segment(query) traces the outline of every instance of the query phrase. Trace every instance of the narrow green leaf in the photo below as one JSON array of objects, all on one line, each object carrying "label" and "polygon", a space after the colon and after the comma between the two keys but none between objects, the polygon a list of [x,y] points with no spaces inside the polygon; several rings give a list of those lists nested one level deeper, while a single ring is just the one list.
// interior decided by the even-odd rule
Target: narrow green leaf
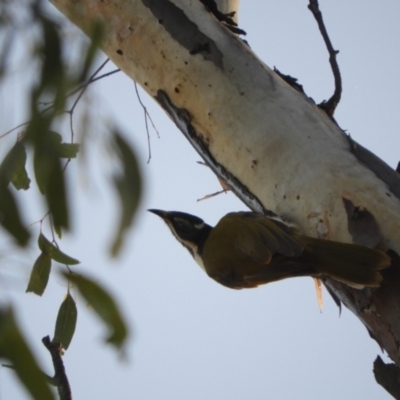
[{"label": "narrow green leaf", "polygon": [[37,259],[34,264],[26,291],[27,292],[32,292],[40,296],[43,294],[48,282],[51,269],[51,258],[46,252],[42,252]]},{"label": "narrow green leaf", "polygon": [[0,309],[0,358],[7,359],[9,363],[13,366],[15,372],[25,388],[29,392],[33,399],[42,400],[54,400],[54,396],[48,386],[45,376],[38,366],[35,359],[22,335],[20,330],[15,320],[13,313],[11,309]]},{"label": "narrow green leaf", "polygon": [[74,300],[69,292],[68,293],[65,299],[62,303],[59,310],[56,322],[55,329],[54,337],[52,341],[54,343],[60,343],[63,349],[67,350],[74,334],[77,320],[77,308]]},{"label": "narrow green leaf", "polygon": [[32,94],[31,105],[31,119],[25,131],[24,142],[29,143],[35,146],[37,140],[41,140],[42,133],[48,131],[54,117],[53,113],[48,113],[42,114],[38,108],[38,99]]},{"label": "narrow green leaf", "polygon": [[79,151],[79,144],[75,143],[61,143],[60,142],[58,150],[60,159],[61,158],[68,158],[66,159],[76,158],[77,155]]},{"label": "narrow green leaf", "polygon": [[5,185],[0,184],[0,223],[16,240],[18,244],[22,246],[26,245],[29,239],[30,235],[23,225],[18,207],[13,195],[9,188]]},{"label": "narrow green leaf", "polygon": [[104,23],[98,20],[92,20],[91,32],[88,34],[91,40],[86,52],[78,81],[82,82],[87,80],[90,71],[94,61],[99,49],[99,47],[104,37]]},{"label": "narrow green leaf", "polygon": [[42,135],[36,135],[34,146],[34,168],[36,181],[40,190],[46,197],[47,202],[55,224],[67,228],[69,224],[69,217],[64,178],[59,155],[59,149],[61,141],[61,137],[58,133],[50,131],[43,131]]},{"label": "narrow green leaf", "polygon": [[38,240],[38,245],[41,251],[48,254],[50,258],[62,264],[73,265],[79,264],[80,261],[71,257],[64,253],[60,250],[53,244],[42,234],[40,234]]},{"label": "narrow green leaf", "polygon": [[54,144],[49,139],[48,135],[44,134],[37,134],[35,139],[34,168],[35,176],[37,184],[41,193],[46,194],[47,189],[49,185],[50,175],[53,168],[55,167],[58,169],[56,164],[59,163],[59,160],[55,151],[56,151]]},{"label": "narrow green leaf", "polygon": [[56,149],[58,148],[58,147],[62,142],[62,136],[60,133],[50,130],[47,133],[47,139],[52,141]]},{"label": "narrow green leaf", "polygon": [[62,230],[60,226],[58,225],[54,225],[54,230],[56,233],[59,239],[63,238],[62,237]]},{"label": "narrow green leaf", "polygon": [[120,221],[118,226],[116,235],[111,247],[111,253],[114,257],[118,254],[123,244],[124,236],[128,229],[131,225],[136,211],[138,207],[141,195],[142,187],[141,177],[137,160],[131,147],[122,137],[118,132],[114,132],[114,137],[116,148],[116,152],[119,156],[122,167],[122,174],[114,178],[114,182],[120,199],[121,207]]},{"label": "narrow green leaf", "polygon": [[56,27],[54,22],[46,18],[41,19],[42,24],[44,41],[42,50],[44,57],[42,75],[42,84],[45,86],[55,85],[56,86],[61,78],[63,69],[62,58],[62,43],[59,35],[60,31]]},{"label": "narrow green leaf", "polygon": [[79,150],[79,144],[75,143],[63,143],[61,134],[54,131],[50,130],[44,133],[44,140],[50,141],[49,145],[52,149],[55,154],[60,158],[75,158]]},{"label": "narrow green leaf", "polygon": [[75,284],[81,294],[109,329],[110,333],[106,340],[118,348],[122,347],[127,337],[128,333],[127,327],[115,302],[109,293],[97,283],[90,279],[81,275],[80,276],[73,274],[63,273],[64,277],[74,284]]},{"label": "narrow green leaf", "polygon": [[4,159],[0,166],[0,181],[3,184],[7,184],[11,182],[17,190],[23,189],[26,190],[28,189],[30,184],[30,180],[27,174],[25,167],[27,157],[24,145],[18,141],[10,150]]},{"label": "narrow green leaf", "polygon": [[53,220],[54,224],[67,229],[69,228],[69,211],[68,209],[66,192],[64,176],[62,169],[60,160],[58,159],[53,168],[49,177],[48,186],[46,193],[46,197],[49,208],[52,215]]}]

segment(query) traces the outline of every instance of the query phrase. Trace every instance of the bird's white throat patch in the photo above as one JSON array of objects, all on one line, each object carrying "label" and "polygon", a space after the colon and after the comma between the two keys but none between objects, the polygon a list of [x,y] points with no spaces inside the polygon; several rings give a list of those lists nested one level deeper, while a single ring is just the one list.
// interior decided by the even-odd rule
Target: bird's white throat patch
[{"label": "bird's white throat patch", "polygon": [[205,268],[202,259],[199,254],[198,251],[198,247],[187,241],[180,239],[178,239],[179,242],[187,248],[192,255],[197,264],[205,271]]},{"label": "bird's white throat patch", "polygon": [[[177,240],[186,248],[187,248],[190,253],[193,257],[197,264],[205,271],[205,268],[202,259],[199,254],[198,251],[198,247],[192,243],[188,241],[186,241],[180,238],[176,233],[172,225],[173,224],[167,223],[171,231]],[[196,227],[200,229],[204,226],[204,223],[202,223],[196,226]]]}]

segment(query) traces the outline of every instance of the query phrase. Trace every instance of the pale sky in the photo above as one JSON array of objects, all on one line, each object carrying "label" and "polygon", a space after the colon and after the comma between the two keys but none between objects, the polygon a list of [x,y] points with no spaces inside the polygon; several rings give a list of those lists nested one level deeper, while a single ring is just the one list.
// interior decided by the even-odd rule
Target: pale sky
[{"label": "pale sky", "polygon": [[[76,269],[99,279],[115,296],[132,329],[127,361],[120,361],[113,349],[103,345],[104,329],[82,299],[74,292],[78,307],[78,325],[70,347],[63,358],[75,399],[196,400],[288,399],[331,400],[344,399],[383,400],[392,398],[375,382],[372,372],[373,360],[382,353],[360,322],[345,308],[340,317],[337,308],[324,289],[324,312],[319,312],[312,278],[302,278],[286,280],[250,290],[235,291],[222,287],[207,277],[182,246],[177,243],[159,218],[144,210],[152,208],[190,212],[214,225],[226,212],[246,209],[233,194],[226,194],[201,202],[196,199],[220,190],[219,183],[208,169],[196,163],[200,158],[151,98],[140,92],[160,133],[160,139],[151,131],[151,161],[146,165],[148,150],[142,110],[138,105],[133,84],[127,77],[120,73],[92,86],[87,98],[93,103],[93,115],[101,121],[116,121],[137,150],[145,183],[144,195],[135,225],[127,239],[127,245],[120,258],[111,261],[106,252],[114,230],[117,208],[116,198],[109,186],[112,174],[101,132],[92,129],[85,148],[87,162],[73,162],[69,168],[68,180],[75,192],[71,199],[74,210],[73,231],[59,242],[61,249],[83,262]],[[321,0],[320,4],[333,45],[340,51],[338,58],[343,80],[343,96],[335,116],[340,126],[394,168],[399,160],[400,50],[400,2],[393,0],[378,2],[370,0],[330,1]],[[307,8],[307,0],[242,0],[239,20],[250,46],[265,63],[299,79],[307,94],[317,102],[330,97],[333,90],[333,80],[326,51],[316,23]],[[34,242],[23,260],[8,252],[9,238],[0,232],[0,256],[6,261],[0,270],[1,304],[12,300],[18,307],[17,317],[47,374],[53,373],[50,357],[40,341],[44,335],[52,335],[58,308],[66,292],[65,283],[54,273],[43,298],[25,292],[30,267],[38,254]],[[1,89],[1,133],[18,124],[25,116],[18,109],[20,79],[14,78],[6,91]],[[12,371],[0,368],[0,400],[18,400],[28,398],[18,385]],[[30,223],[41,218],[44,210],[35,205],[38,196],[32,193],[27,218]]]}]

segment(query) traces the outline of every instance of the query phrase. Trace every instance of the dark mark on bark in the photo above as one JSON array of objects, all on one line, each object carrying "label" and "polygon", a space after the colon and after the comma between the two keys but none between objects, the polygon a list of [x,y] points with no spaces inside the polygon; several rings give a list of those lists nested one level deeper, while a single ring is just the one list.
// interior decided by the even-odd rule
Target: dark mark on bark
[{"label": "dark mark on bark", "polygon": [[247,35],[245,31],[237,27],[237,24],[233,19],[236,13],[235,11],[225,14],[219,11],[217,4],[215,0],[200,0],[205,6],[208,11],[209,11],[221,22],[229,29],[234,33],[240,35],[240,34],[245,35]]},{"label": "dark mark on bark", "polygon": [[277,215],[271,211],[264,208],[260,200],[253,195],[237,178],[216,161],[210,152],[206,143],[208,139],[197,133],[191,123],[192,117],[186,109],[179,108],[174,105],[169,98],[166,92],[162,90],[158,90],[155,98],[168,114],[189,141],[211,169],[219,178],[223,179],[237,196],[241,199],[254,211],[262,213],[270,217],[277,217]]},{"label": "dark mark on bark", "polygon": [[204,43],[206,44],[198,44],[195,48],[190,51],[190,54],[193,55],[201,53],[209,53],[210,51],[210,49],[208,43]]},{"label": "dark mark on bark", "polygon": [[[158,21],[162,21],[162,25],[171,36],[175,40],[181,45],[188,50],[190,54],[196,54],[200,53],[204,59],[213,62],[218,68],[223,69],[223,54],[218,48],[213,40],[202,33],[196,24],[189,19],[184,12],[169,0],[142,0],[144,5],[149,9]],[[197,51],[200,49],[204,51]]]},{"label": "dark mark on bark", "polygon": [[352,237],[354,243],[360,245],[372,248],[376,247],[382,241],[382,236],[378,225],[373,215],[365,208],[356,206],[349,200],[345,198],[342,198],[347,215],[348,225],[348,230]]},{"label": "dark mark on bark", "polygon": [[304,90],[302,85],[298,83],[298,79],[293,77],[289,75],[286,75],[282,73],[274,66],[274,67],[273,71],[279,76],[287,83],[296,90],[301,93],[305,94]]},{"label": "dark mark on bark", "polygon": [[376,176],[389,186],[390,190],[394,195],[400,199],[400,179],[399,174],[395,171],[388,165],[382,160],[374,154],[356,142],[348,135],[347,138],[350,145],[350,149],[352,153],[356,156],[356,158],[373,172],[377,175]]}]

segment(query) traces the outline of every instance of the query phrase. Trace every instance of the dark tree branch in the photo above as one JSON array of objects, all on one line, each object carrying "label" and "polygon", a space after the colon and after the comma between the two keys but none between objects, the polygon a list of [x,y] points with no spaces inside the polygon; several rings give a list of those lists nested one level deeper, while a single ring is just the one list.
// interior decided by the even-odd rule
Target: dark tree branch
[{"label": "dark tree branch", "polygon": [[57,388],[60,400],[72,400],[72,395],[71,390],[67,376],[65,370],[63,362],[61,355],[61,347],[59,343],[54,343],[50,341],[50,337],[47,336],[42,339],[43,344],[47,348],[51,355],[55,372],[54,376],[51,380]]},{"label": "dark tree branch", "polygon": [[321,33],[327,48],[330,55],[329,60],[334,77],[335,85],[335,90],[333,94],[329,100],[323,102],[318,106],[321,108],[332,118],[336,108],[339,103],[341,98],[342,88],[342,83],[340,71],[336,58],[339,51],[335,50],[334,49],[331,42],[324,23],[321,11],[320,12],[318,0],[310,0],[308,7],[312,13],[318,24]]},{"label": "dark tree branch", "polygon": [[400,400],[400,384],[399,386],[400,378],[400,369],[394,363],[388,364],[384,363],[380,356],[378,356],[374,362],[374,366],[373,370],[377,383],[379,384],[396,399]]}]

